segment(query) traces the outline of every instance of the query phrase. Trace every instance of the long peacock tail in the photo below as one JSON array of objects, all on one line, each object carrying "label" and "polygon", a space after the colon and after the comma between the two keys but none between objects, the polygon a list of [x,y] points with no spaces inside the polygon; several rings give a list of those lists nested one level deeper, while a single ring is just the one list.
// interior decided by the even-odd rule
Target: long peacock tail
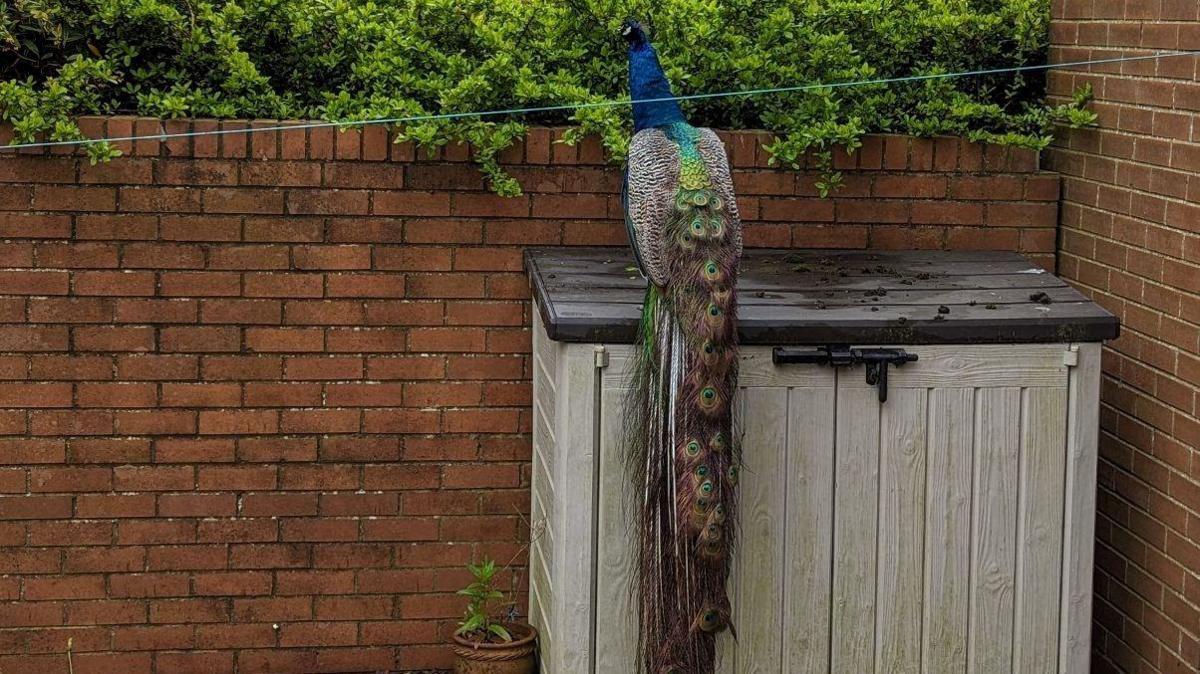
[{"label": "long peacock tail", "polygon": [[715,669],[717,633],[732,627],[726,585],[735,533],[735,488],[739,467],[739,452],[733,430],[732,411],[737,379],[736,272],[740,248],[731,231],[736,221],[736,207],[721,197],[696,146],[697,130],[681,122],[662,129],[679,151],[678,187],[662,232],[661,261],[665,269],[665,284],[651,283],[645,298],[637,356],[628,404],[626,436],[627,458],[641,496],[637,528],[639,574],[635,582],[640,624],[638,659],[644,674],[711,674]]}]

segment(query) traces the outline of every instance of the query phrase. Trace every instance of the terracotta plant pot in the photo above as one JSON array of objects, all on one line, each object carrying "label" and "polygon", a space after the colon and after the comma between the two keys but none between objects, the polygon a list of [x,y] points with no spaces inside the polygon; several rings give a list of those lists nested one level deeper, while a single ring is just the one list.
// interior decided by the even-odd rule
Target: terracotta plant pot
[{"label": "terracotta plant pot", "polygon": [[452,649],[457,657],[455,672],[459,674],[534,674],[536,666],[535,659],[535,643],[537,635],[536,629],[530,625],[519,623],[506,626],[515,639],[510,643],[476,643],[457,635],[453,636],[454,642]]}]

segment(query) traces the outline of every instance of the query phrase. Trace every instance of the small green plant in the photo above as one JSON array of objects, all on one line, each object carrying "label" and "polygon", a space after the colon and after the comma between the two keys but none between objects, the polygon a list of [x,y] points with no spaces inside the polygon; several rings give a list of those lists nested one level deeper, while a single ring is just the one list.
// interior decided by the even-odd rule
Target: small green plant
[{"label": "small green plant", "polygon": [[512,635],[501,622],[493,618],[492,605],[504,598],[504,594],[495,588],[497,568],[493,560],[487,558],[479,564],[466,564],[474,578],[473,582],[456,593],[470,598],[464,617],[455,633],[461,636],[481,642],[495,640],[506,643],[513,641]]}]

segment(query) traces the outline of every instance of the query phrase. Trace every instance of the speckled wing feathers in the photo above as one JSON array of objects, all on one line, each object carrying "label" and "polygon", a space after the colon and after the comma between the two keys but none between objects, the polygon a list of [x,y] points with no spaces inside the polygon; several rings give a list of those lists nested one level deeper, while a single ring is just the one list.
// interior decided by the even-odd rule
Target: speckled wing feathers
[{"label": "speckled wing feathers", "polygon": [[667,272],[662,249],[662,237],[664,225],[669,218],[679,184],[680,159],[678,147],[659,128],[649,128],[635,134],[630,145],[628,160],[627,199],[627,217],[633,245],[643,266],[642,272],[655,284],[661,286],[667,282]]}]

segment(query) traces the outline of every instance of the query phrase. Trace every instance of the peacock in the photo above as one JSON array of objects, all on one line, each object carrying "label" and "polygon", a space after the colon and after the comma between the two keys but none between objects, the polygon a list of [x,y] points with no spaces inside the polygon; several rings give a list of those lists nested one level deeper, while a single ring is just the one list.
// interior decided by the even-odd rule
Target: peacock
[{"label": "peacock", "polygon": [[742,246],[740,221],[725,149],[713,130],[688,125],[648,37],[640,24],[630,20],[621,27],[627,44],[634,130],[622,192],[626,223],[638,269],[648,280],[626,409],[623,447],[637,502],[635,604],[639,626],[638,665],[643,674],[711,674],[716,666],[716,635],[732,627],[730,602],[726,590],[735,535],[735,497],[740,455],[732,414],[737,375],[736,278]]}]

